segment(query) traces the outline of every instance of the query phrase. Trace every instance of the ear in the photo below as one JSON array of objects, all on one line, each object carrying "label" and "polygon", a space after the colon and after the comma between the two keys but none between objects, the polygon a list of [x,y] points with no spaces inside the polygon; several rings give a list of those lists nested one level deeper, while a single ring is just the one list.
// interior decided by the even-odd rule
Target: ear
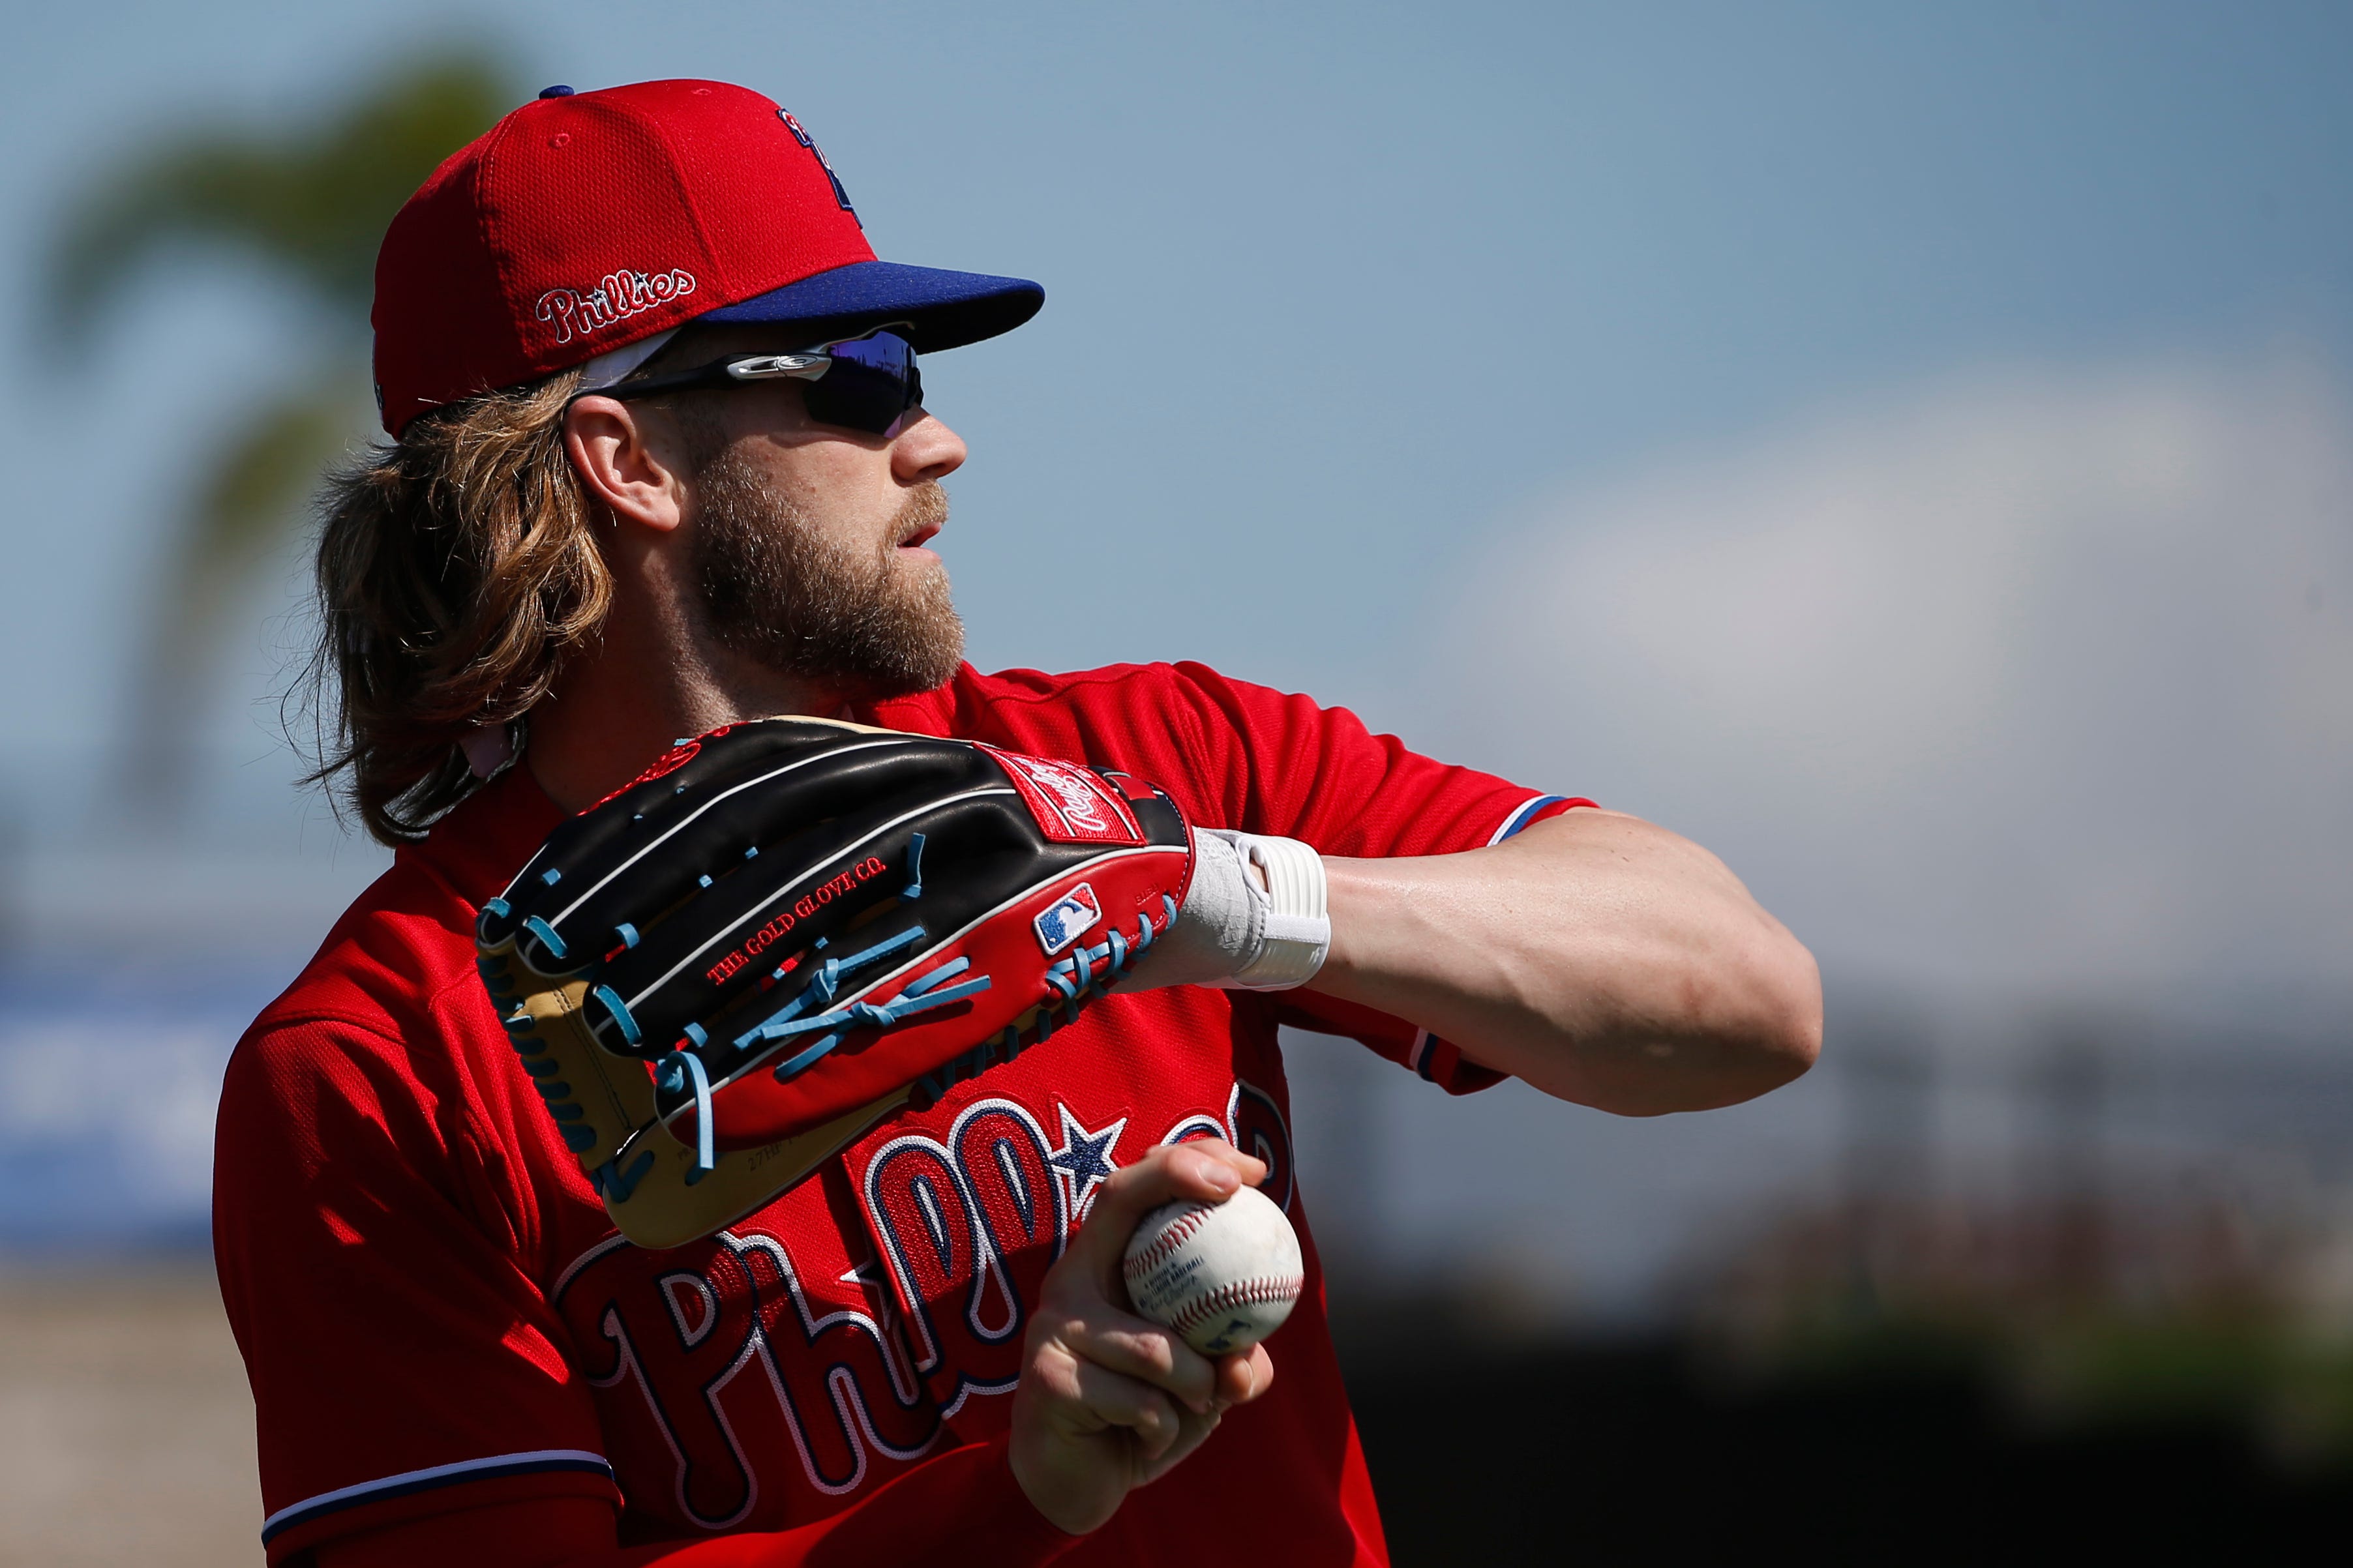
[{"label": "ear", "polygon": [[673,421],[658,411],[637,408],[617,399],[591,395],[572,403],[565,416],[564,438],[567,458],[589,492],[619,520],[667,532],[679,528],[687,509],[682,444]]}]

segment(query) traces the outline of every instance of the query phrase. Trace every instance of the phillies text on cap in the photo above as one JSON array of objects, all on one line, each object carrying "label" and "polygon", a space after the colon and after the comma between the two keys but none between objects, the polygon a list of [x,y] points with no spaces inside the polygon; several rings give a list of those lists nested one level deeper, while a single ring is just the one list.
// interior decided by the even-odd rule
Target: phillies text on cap
[{"label": "phillies text on cap", "polygon": [[587,92],[554,92],[522,106],[444,163],[395,216],[378,257],[374,313],[375,384],[385,428],[396,437],[417,414],[490,390],[530,380],[698,318],[804,324],[814,342],[896,320],[919,351],[934,352],[1011,330],[1040,308],[1043,289],[1021,279],[885,263],[876,258],[843,185],[800,123],[765,97],[727,83],[666,79]]}]

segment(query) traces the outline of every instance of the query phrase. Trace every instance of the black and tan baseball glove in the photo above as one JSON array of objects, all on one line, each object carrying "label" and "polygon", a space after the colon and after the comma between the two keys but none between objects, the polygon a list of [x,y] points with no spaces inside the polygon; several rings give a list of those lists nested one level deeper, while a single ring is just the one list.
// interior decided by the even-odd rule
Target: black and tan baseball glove
[{"label": "black and tan baseball glove", "polygon": [[1175,921],[1193,872],[1193,840],[1179,807],[1162,791],[1131,776],[965,742],[797,718],[735,724],[680,745],[641,778],[561,826],[478,921],[479,970],[526,1070],[623,1234],[642,1246],[673,1247],[723,1227],[776,1196],[880,1120],[1021,1053],[1120,980]]}]

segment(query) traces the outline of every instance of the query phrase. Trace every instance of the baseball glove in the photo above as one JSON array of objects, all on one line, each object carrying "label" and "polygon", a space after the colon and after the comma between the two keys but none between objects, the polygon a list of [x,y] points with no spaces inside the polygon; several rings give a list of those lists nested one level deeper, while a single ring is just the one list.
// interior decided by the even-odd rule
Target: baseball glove
[{"label": "baseball glove", "polygon": [[1192,877],[1192,839],[1181,811],[1163,791],[1127,775],[954,741],[793,718],[732,725],[678,746],[638,780],[562,826],[477,921],[479,968],[506,1029],[561,1131],[623,1233],[642,1246],[674,1247],[723,1227],[770,1200],[893,1110],[925,1106],[952,1086],[1037,1044],[1119,980],[1174,921]]}]

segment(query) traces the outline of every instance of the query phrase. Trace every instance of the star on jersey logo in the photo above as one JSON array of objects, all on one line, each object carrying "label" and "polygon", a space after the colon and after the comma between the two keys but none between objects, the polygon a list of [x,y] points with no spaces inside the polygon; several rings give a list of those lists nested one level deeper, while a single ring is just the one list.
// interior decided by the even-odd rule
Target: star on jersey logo
[{"label": "star on jersey logo", "polygon": [[1096,1187],[1119,1167],[1110,1155],[1130,1118],[1123,1116],[1099,1131],[1088,1129],[1060,1102],[1057,1101],[1063,1142],[1047,1155],[1047,1162],[1065,1186],[1072,1221],[1083,1218]]}]

